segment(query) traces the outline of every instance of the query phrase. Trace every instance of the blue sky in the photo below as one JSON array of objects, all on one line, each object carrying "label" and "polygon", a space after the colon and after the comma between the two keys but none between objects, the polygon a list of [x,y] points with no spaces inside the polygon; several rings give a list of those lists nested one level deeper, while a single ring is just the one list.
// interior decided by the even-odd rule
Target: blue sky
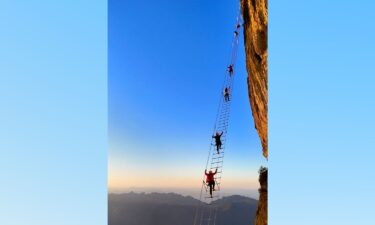
[{"label": "blue sky", "polygon": [[[183,1],[173,4],[168,1],[109,1],[109,187],[187,187],[199,189],[201,176],[204,168],[220,95],[222,80],[230,55],[230,48],[239,7],[238,1],[217,2],[213,1]],[[257,189],[257,171],[260,165],[266,163],[261,154],[261,146],[253,123],[247,90],[243,40],[241,35],[231,117],[227,146],[229,150],[225,160],[223,189],[226,181],[227,188]]]},{"label": "blue sky", "polygon": [[106,3],[102,1],[36,1],[0,1],[0,26],[2,30],[0,37],[0,103],[1,107],[0,118],[0,175],[1,179],[0,192],[0,224],[30,224],[47,225],[52,223],[56,225],[79,224],[101,225],[107,223],[107,151],[107,73],[107,46]]}]

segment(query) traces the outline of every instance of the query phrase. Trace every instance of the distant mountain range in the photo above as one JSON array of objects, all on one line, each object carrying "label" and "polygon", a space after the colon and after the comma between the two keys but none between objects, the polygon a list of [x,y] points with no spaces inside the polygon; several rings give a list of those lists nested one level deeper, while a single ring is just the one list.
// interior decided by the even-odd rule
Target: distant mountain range
[{"label": "distant mountain range", "polygon": [[[137,193],[131,192],[120,194],[109,194],[108,199],[108,219],[109,225],[193,225],[193,221],[197,205],[202,204],[204,208],[208,205],[187,195],[187,197],[173,193]],[[215,201],[218,207],[216,225],[253,225],[255,220],[255,215],[258,201],[254,199],[237,195],[233,195]]]}]

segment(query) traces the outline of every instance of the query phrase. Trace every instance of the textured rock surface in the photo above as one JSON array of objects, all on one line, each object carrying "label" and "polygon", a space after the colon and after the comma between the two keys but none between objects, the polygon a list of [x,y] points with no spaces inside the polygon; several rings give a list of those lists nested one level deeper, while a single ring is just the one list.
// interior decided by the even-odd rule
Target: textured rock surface
[{"label": "textured rock surface", "polygon": [[[248,90],[251,107],[255,125],[261,141],[263,150],[263,154],[268,160],[268,44],[268,6],[267,0],[241,0],[241,6],[244,23],[243,27],[246,56],[246,64],[248,76]],[[268,225],[268,169],[261,167],[259,174],[259,181],[260,183],[258,208],[257,208],[255,225]]]},{"label": "textured rock surface", "polygon": [[259,193],[259,202],[256,214],[255,225],[267,225],[268,223],[268,169],[263,167],[262,166],[259,172],[259,180],[260,184]]},{"label": "textured rock surface", "polygon": [[262,144],[263,154],[268,159],[268,77],[268,48],[267,44],[268,30],[268,6],[267,0],[241,0],[241,4],[244,23],[243,29],[246,55],[246,64],[248,76],[248,81],[249,95],[252,112],[254,118],[255,126],[258,132]]}]

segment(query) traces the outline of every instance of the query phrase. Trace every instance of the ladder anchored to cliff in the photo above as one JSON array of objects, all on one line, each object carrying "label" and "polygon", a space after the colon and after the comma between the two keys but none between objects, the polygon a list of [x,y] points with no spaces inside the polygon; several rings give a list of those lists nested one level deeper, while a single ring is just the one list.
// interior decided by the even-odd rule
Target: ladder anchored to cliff
[{"label": "ladder anchored to cliff", "polygon": [[[225,73],[222,88],[220,94],[220,99],[213,131],[213,135],[217,132],[222,133],[221,138],[222,145],[218,153],[217,151],[214,138],[211,139],[208,156],[205,169],[213,171],[218,170],[214,178],[215,182],[215,189],[211,197],[210,193],[210,189],[205,181],[205,174],[203,178],[200,195],[200,200],[206,203],[197,206],[193,225],[216,225],[217,209],[216,200],[220,199],[221,183],[223,169],[224,155],[226,147],[226,141],[231,107],[233,88],[233,84],[235,72],[235,64],[237,56],[238,43],[240,27],[240,12],[237,19],[232,42],[231,51],[228,67]],[[229,100],[224,97],[224,91],[226,87],[229,91]]]}]

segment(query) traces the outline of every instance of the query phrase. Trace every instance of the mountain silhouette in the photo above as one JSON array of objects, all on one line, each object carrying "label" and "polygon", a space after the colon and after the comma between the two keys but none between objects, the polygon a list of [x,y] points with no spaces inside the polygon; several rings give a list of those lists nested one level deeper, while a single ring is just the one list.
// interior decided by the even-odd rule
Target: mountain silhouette
[{"label": "mountain silhouette", "polygon": [[[206,204],[189,196],[184,196],[173,193],[137,193],[132,192],[120,194],[109,194],[108,199],[108,224],[111,225],[192,225],[197,205],[201,204],[207,207]],[[217,218],[217,225],[253,225],[255,220],[255,215],[257,207],[257,200],[242,196],[236,195],[232,195],[212,202],[218,205]]]}]

